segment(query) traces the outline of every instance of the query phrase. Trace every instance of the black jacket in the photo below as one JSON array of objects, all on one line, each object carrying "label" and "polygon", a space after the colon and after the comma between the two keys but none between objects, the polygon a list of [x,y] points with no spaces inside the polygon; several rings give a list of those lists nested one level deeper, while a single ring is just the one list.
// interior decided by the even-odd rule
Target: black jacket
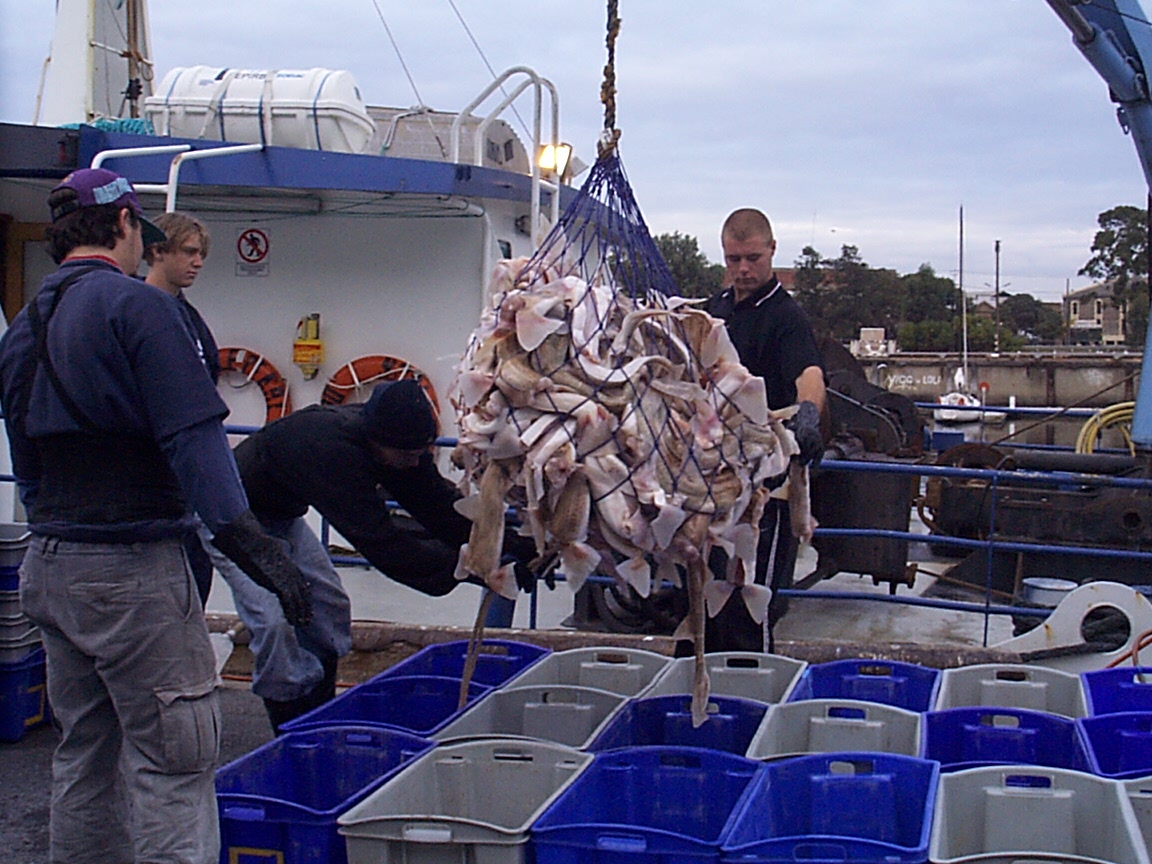
[{"label": "black jacket", "polygon": [[[234,452],[252,511],[263,520],[283,520],[303,516],[311,505],[377,569],[399,582],[436,597],[447,593],[455,587],[454,573],[460,545],[467,542],[472,523],[456,512],[452,506],[458,495],[454,487],[439,474],[429,453],[415,468],[400,470],[387,469],[373,459],[369,443],[362,433],[361,406],[312,406],[302,409],[255,432],[238,445]],[[392,498],[425,529],[426,534],[404,527],[394,518],[385,502]]]}]

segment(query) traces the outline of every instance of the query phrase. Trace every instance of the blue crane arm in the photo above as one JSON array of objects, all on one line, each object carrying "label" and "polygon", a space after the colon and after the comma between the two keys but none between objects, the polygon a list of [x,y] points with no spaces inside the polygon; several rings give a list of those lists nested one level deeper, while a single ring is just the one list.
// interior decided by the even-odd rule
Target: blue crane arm
[{"label": "blue crane arm", "polygon": [[[1124,132],[1131,133],[1148,187],[1152,192],[1152,101],[1149,97],[1149,80],[1145,69],[1152,69],[1152,28],[1137,0],[1047,0],[1048,4],[1072,32],[1074,44],[1108,85],[1113,100],[1118,103],[1117,115]],[[1152,318],[1150,318],[1145,344],[1140,381],[1135,405],[1131,438],[1142,449],[1152,449]]]},{"label": "blue crane arm", "polygon": [[1047,0],[1050,6],[1072,32],[1075,45],[1107,84],[1114,101],[1118,103],[1117,116],[1125,132],[1131,132],[1148,186],[1152,190],[1152,101],[1149,97],[1149,83],[1145,69],[1152,69],[1152,30],[1137,0],[1093,0],[1089,4],[1072,0]]}]

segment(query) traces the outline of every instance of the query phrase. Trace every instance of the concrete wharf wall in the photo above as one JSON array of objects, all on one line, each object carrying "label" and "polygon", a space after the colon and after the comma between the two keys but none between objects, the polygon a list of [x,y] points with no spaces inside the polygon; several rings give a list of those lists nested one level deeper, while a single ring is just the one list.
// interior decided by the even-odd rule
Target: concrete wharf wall
[{"label": "concrete wharf wall", "polygon": [[[970,353],[968,357],[968,382],[973,393],[982,382],[988,383],[986,403],[992,405],[1007,405],[1011,396],[1015,396],[1017,406],[1066,406],[1078,404],[1088,407],[1100,407],[1135,399],[1143,355],[1131,352],[1101,353],[1047,353],[1019,352],[995,354]],[[936,401],[939,396],[955,390],[954,376],[963,363],[959,354],[898,353],[882,357],[858,358],[869,381],[917,401]]]}]

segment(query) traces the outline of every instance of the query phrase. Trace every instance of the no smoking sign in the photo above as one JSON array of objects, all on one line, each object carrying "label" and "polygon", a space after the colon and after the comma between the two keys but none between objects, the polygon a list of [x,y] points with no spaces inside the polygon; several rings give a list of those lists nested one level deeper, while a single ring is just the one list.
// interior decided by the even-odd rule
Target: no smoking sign
[{"label": "no smoking sign", "polygon": [[269,272],[269,259],[270,243],[268,235],[262,228],[247,228],[240,232],[237,239],[236,248],[236,276],[267,276]]}]

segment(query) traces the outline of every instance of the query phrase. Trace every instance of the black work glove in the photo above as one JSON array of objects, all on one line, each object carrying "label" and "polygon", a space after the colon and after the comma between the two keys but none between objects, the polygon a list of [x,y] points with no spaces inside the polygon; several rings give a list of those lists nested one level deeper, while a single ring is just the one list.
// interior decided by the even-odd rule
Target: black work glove
[{"label": "black work glove", "polygon": [[514,575],[518,588],[526,593],[534,593],[538,576],[528,565],[537,557],[535,543],[531,537],[522,536],[514,530],[508,529],[505,534],[503,547],[504,554],[500,563],[504,565],[510,563],[514,564]]},{"label": "black work glove", "polygon": [[238,565],[243,572],[259,585],[276,594],[288,623],[298,627],[308,626],[312,618],[310,588],[299,568],[286,556],[277,542],[266,534],[252,512],[248,510],[216,532],[212,542],[225,555]]},{"label": "black work glove", "polygon": [[801,401],[794,415],[784,422],[784,426],[793,432],[800,450],[799,458],[802,464],[815,466],[819,464],[824,452],[824,441],[820,426],[820,413],[816,405],[810,401]]},{"label": "black work glove", "polygon": [[511,563],[514,565],[514,575],[516,583],[519,589],[526,593],[533,593],[536,587],[537,577],[524,560],[512,554],[505,554],[501,560],[501,564],[504,565]]}]

